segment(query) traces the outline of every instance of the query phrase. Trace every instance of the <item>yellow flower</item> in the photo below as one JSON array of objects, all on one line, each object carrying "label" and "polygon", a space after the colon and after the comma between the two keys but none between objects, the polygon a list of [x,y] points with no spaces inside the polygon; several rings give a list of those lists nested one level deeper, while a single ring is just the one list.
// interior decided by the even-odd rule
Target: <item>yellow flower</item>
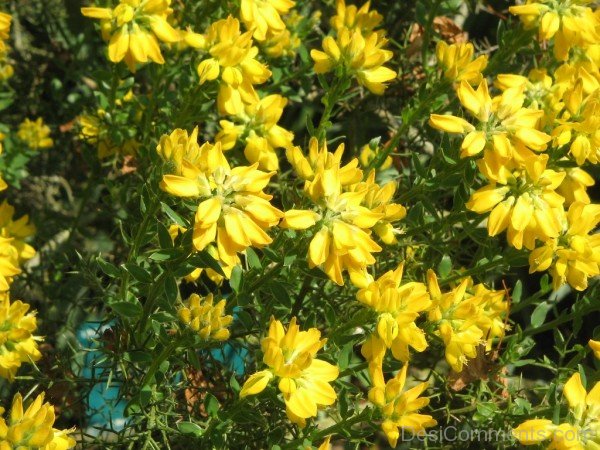
[{"label": "yellow flower", "polygon": [[507,313],[508,305],[503,291],[488,290],[482,283],[473,287],[471,278],[466,278],[456,287],[445,293],[441,292],[436,275],[431,269],[427,273],[429,293],[433,302],[429,312],[428,319],[436,324],[437,332],[444,342],[446,360],[455,372],[461,372],[468,359],[477,357],[477,346],[484,344],[490,349],[492,338],[504,336],[505,326],[502,317]]},{"label": "yellow flower", "polygon": [[266,40],[268,35],[272,35],[283,32],[286,26],[280,15],[288,13],[294,6],[295,2],[291,0],[241,0],[240,16],[247,29],[253,31],[253,37],[258,41],[262,41]]},{"label": "yellow flower", "polygon": [[53,428],[55,420],[54,407],[49,403],[44,403],[44,393],[38,395],[34,401],[24,410],[23,401],[19,392],[14,397],[8,417],[3,417],[5,410],[0,407],[0,448],[8,450],[15,449],[66,450],[75,447],[76,441],[68,435],[75,430],[60,430]]},{"label": "yellow flower", "polygon": [[301,44],[301,40],[295,32],[285,29],[280,32],[268,37],[261,47],[265,54],[272,58],[289,57],[293,57]]},{"label": "yellow flower", "polygon": [[[219,142],[215,145],[205,144],[200,147],[192,142],[169,147],[165,143],[172,143],[173,132],[169,138],[161,139],[158,151],[164,158],[165,152],[174,151],[166,157],[175,163],[175,173],[164,175],[161,184],[162,189],[172,195],[185,198],[201,199],[196,211],[193,235],[193,246],[200,251],[216,241],[218,260],[226,267],[232,267],[240,263],[238,254],[250,246],[262,247],[273,242],[264,230],[277,225],[283,213],[270,204],[271,196],[262,192],[275,172],[263,172],[257,169],[257,165],[236,167],[232,169],[223,154]],[[181,136],[182,131],[176,133]]]},{"label": "yellow flower", "polygon": [[217,101],[220,114],[238,115],[244,113],[244,105],[258,102],[258,96],[252,85],[263,83],[272,75],[268,68],[257,60],[258,48],[252,45],[252,31],[241,34],[239,21],[230,15],[227,19],[223,19],[211,24],[202,41],[197,44],[209,53],[210,57],[201,61],[197,68],[200,84],[220,78],[220,84]]},{"label": "yellow flower", "polygon": [[591,3],[591,0],[578,0],[565,2],[552,0],[528,0],[525,5],[511,6],[508,10],[513,14],[518,15],[527,28],[538,27],[540,40],[549,40],[554,38],[554,53],[558,60],[567,60],[570,48],[574,46],[582,47],[599,42],[599,38],[597,30],[597,22],[593,10],[585,5]]},{"label": "yellow flower", "polygon": [[594,354],[594,356],[598,359],[600,359],[600,341],[590,340],[589,340],[588,344],[589,346],[592,350]]},{"label": "yellow flower", "polygon": [[28,313],[30,306],[18,300],[13,302],[10,301],[8,293],[0,299],[0,377],[8,379],[10,381],[14,380],[16,374],[22,363],[30,363],[39,360],[42,356],[38,349],[37,341],[41,338],[35,337],[32,333],[37,329],[35,313]]},{"label": "yellow flower", "polygon": [[487,82],[484,78],[475,91],[467,81],[462,81],[457,89],[457,94],[461,103],[478,122],[476,126],[457,116],[431,114],[429,123],[434,128],[451,133],[465,134],[461,149],[461,158],[478,155],[485,149],[496,153],[501,157],[508,160],[518,157],[517,153],[520,145],[535,151],[543,151],[552,137],[536,129],[539,119],[545,114],[540,110],[523,108],[525,97],[521,88],[508,88],[499,96],[492,99],[489,93]]},{"label": "yellow flower", "polygon": [[403,264],[400,264],[396,270],[387,272],[376,280],[371,282],[367,287],[359,290],[356,298],[362,303],[374,310],[378,315],[377,324],[371,339],[381,340],[381,344],[373,342],[363,346],[362,353],[371,363],[373,359],[370,349],[374,347],[383,347],[391,350],[394,358],[407,363],[409,356],[409,347],[420,353],[428,347],[424,332],[416,325],[415,320],[419,317],[420,313],[428,309],[431,302],[424,283],[410,282],[402,284]]},{"label": "yellow flower", "polygon": [[529,257],[530,273],[549,270],[553,281],[553,286],[555,290],[567,282],[575,289],[581,291],[586,289],[588,285],[588,278],[600,275],[600,234],[590,234],[600,222],[600,205],[576,202],[571,205],[563,222],[561,235],[556,238],[548,240],[544,245],[533,250]]},{"label": "yellow flower", "polygon": [[395,448],[400,435],[400,428],[416,435],[423,433],[427,427],[435,426],[437,422],[429,415],[418,414],[418,411],[429,404],[429,399],[420,395],[427,389],[428,383],[420,383],[410,389],[405,390],[408,366],[406,363],[395,377],[385,382],[381,367],[374,368],[374,373],[372,374],[373,386],[369,392],[369,400],[380,409],[384,419],[381,425],[391,447]]},{"label": "yellow flower", "polygon": [[571,205],[572,203],[579,202],[589,204],[591,200],[587,192],[587,188],[595,184],[595,180],[589,173],[578,167],[574,167],[572,168],[565,168],[564,171],[566,175],[563,181],[557,189],[557,191],[561,196],[565,198],[565,206]]},{"label": "yellow flower", "polygon": [[261,344],[264,355],[263,361],[269,368],[251,375],[244,384],[240,393],[241,398],[262,392],[273,378],[279,379],[278,388],[282,392],[286,407],[286,412],[290,420],[303,428],[309,417],[316,417],[319,406],[331,406],[338,397],[330,383],[338,377],[339,371],[337,367],[325,361],[316,358],[316,353],[326,344],[326,339],[321,339],[321,332],[314,327],[306,331],[301,331],[294,316],[291,321],[286,331],[281,322],[273,319],[270,324],[268,336],[262,340]]},{"label": "yellow flower", "polygon": [[344,144],[340,144],[333,153],[327,151],[327,145],[320,145],[316,138],[311,138],[309,142],[309,153],[307,158],[302,152],[301,147],[294,147],[286,149],[286,156],[297,175],[302,179],[308,181],[314,181],[316,172],[324,172],[331,174],[333,170],[339,173],[339,180],[342,186],[346,186],[357,183],[363,179],[363,172],[358,168],[358,160],[353,159],[345,165],[342,165],[342,158],[345,147]]},{"label": "yellow flower", "polygon": [[145,63],[149,60],[159,64],[165,64],[158,42],[171,43],[178,42],[181,38],[181,33],[170,25],[167,20],[172,11],[170,7],[171,0],[120,0],[119,4],[114,8],[87,7],[81,8],[82,14],[87,17],[101,20],[101,26],[103,37],[108,43],[108,56],[110,61],[116,63],[124,60],[131,72],[135,72],[136,63]]},{"label": "yellow flower", "polygon": [[591,449],[597,448],[597,432],[600,425],[600,383],[596,383],[588,394],[582,384],[580,374],[576,372],[567,382],[564,387],[563,393],[569,408],[569,413],[566,421],[556,425],[549,420],[543,419],[535,419],[526,421],[513,430],[513,436],[521,443],[525,445],[534,445],[550,439],[552,444],[546,448],[558,450]]},{"label": "yellow flower", "polygon": [[108,136],[108,126],[102,120],[102,116],[106,113],[100,109],[97,115],[85,114],[78,117],[77,122],[80,128],[79,137],[91,144],[97,146],[98,158],[103,159],[118,153],[125,155],[135,155],[138,151],[140,143],[134,139],[127,139],[120,145],[114,144]]},{"label": "yellow flower", "polygon": [[[0,177],[0,192],[5,190],[8,186],[7,184],[1,176]],[[0,132],[0,156],[3,152],[3,146],[2,142],[5,138],[6,137],[4,134]]]},{"label": "yellow flower", "polygon": [[442,68],[444,77],[451,82],[459,82],[464,81],[470,84],[476,84],[481,82],[482,78],[482,72],[487,65],[488,59],[487,55],[482,55],[473,60],[474,48],[471,43],[464,43],[448,44],[443,41],[439,41],[437,45],[436,52],[438,63]]},{"label": "yellow flower", "polygon": [[487,227],[489,236],[495,236],[507,229],[507,241],[516,248],[520,249],[524,246],[531,251],[535,246],[536,238],[544,241],[558,237],[561,230],[561,219],[564,214],[563,208],[564,198],[558,195],[555,191],[565,177],[565,173],[546,169],[547,154],[527,159],[524,169],[514,170],[505,185],[493,182],[474,192],[466,205],[468,209],[480,214],[490,212]]},{"label": "yellow flower", "polygon": [[19,266],[19,251],[12,245],[13,239],[0,237],[0,292],[8,291],[13,277],[21,273]]},{"label": "yellow flower", "polygon": [[50,137],[51,130],[48,126],[44,124],[43,119],[40,117],[33,121],[27,118],[20,124],[17,134],[18,138],[26,144],[30,149],[35,150],[53,147],[53,141]]},{"label": "yellow flower", "polygon": [[279,170],[279,161],[275,150],[279,148],[291,148],[294,134],[276,124],[283,114],[283,110],[288,101],[280,95],[270,95],[257,102],[247,105],[244,112],[235,116],[233,122],[225,120],[220,121],[221,129],[214,140],[221,143],[223,150],[228,150],[234,147],[238,140],[242,140],[245,144],[244,154],[250,163],[258,163],[261,170]]},{"label": "yellow flower", "polygon": [[13,220],[15,209],[6,200],[0,204],[0,237],[10,239],[10,244],[17,252],[20,263],[32,258],[36,253],[35,249],[24,241],[31,236],[35,233],[35,226],[29,222],[28,215],[23,216],[16,220]]},{"label": "yellow flower", "polygon": [[[331,18],[331,26],[338,32],[345,28],[352,30],[358,30],[365,36],[373,32],[373,30],[379,26],[383,20],[383,16],[376,11],[369,11],[370,5],[370,1],[368,1],[359,8],[354,5],[346,5],[345,0],[337,0],[336,5],[336,15]],[[378,31],[378,33],[383,33],[383,31]]]},{"label": "yellow flower", "polygon": [[385,241],[394,236],[389,230],[390,223],[404,217],[405,211],[403,207],[389,202],[395,190],[395,185],[381,187],[375,183],[373,176],[363,183],[359,183],[362,178],[362,171],[357,168],[358,162],[355,158],[343,167],[341,161],[344,148],[341,144],[334,153],[328,152],[325,144],[321,147],[316,139],[311,139],[308,159],[304,156],[299,148],[288,149],[287,156],[298,175],[306,180],[304,190],[312,202],[316,211],[292,209],[286,212],[280,227],[302,230],[314,227],[314,233],[309,246],[308,257],[309,267],[321,267],[331,280],[340,285],[344,285],[343,272],[348,271],[353,283],[360,287],[366,286],[367,278],[366,267],[375,263],[372,253],[381,251],[381,247],[370,237],[371,229],[380,231]]},{"label": "yellow flower", "polygon": [[[211,281],[217,285],[221,285],[225,277],[211,268],[195,268],[191,273],[184,277],[185,280],[189,282],[194,282],[198,280],[203,272],[204,272]],[[179,234],[187,231],[185,228],[175,224],[171,224],[168,230],[173,242]],[[205,250],[216,260],[218,260],[218,252],[215,245],[209,245]],[[221,267],[225,275],[230,276],[233,267]]]},{"label": "yellow flower", "polygon": [[[360,164],[365,169],[369,167],[371,163],[379,157],[379,155],[383,149],[378,147],[372,148],[370,144],[367,144],[362,147],[359,157]],[[392,157],[388,155],[380,166],[378,170],[385,170],[391,167],[393,162]]]},{"label": "yellow flower", "polygon": [[357,192],[363,192],[366,194],[361,204],[373,212],[383,215],[373,227],[373,230],[385,244],[390,245],[397,242],[396,236],[402,232],[394,228],[392,223],[396,222],[405,218],[407,212],[404,206],[391,202],[396,191],[396,183],[391,181],[382,186],[375,182],[375,171],[371,171],[365,181],[353,185],[348,189]]},{"label": "yellow flower", "polygon": [[585,96],[582,83],[578,81],[575,87],[564,94],[566,109],[557,120],[558,125],[553,131],[553,135],[556,145],[561,146],[569,144],[569,152],[578,165],[582,165],[587,161],[596,164],[600,162],[600,90],[596,90],[593,94]]},{"label": "yellow flower", "polygon": [[[314,69],[317,74],[330,72],[338,69],[342,71],[343,76],[356,77],[359,83],[375,94],[382,95],[387,87],[385,83],[395,79],[398,73],[383,65],[393,57],[392,51],[383,49],[387,41],[381,34],[373,33],[364,36],[359,28],[353,30],[343,27],[337,33],[337,37],[328,36],[324,39],[322,45],[324,51],[311,49],[311,56],[315,63]],[[340,76],[336,71],[336,76]]]},{"label": "yellow flower", "polygon": [[228,327],[233,320],[233,316],[224,314],[224,310],[227,302],[222,298],[215,306],[212,292],[205,297],[201,297],[196,294],[192,294],[186,302],[178,310],[178,314],[180,321],[198,334],[201,338],[206,340],[211,339],[221,341],[227,340],[230,335]]},{"label": "yellow flower", "polygon": [[11,29],[12,16],[9,14],[2,12],[0,12],[0,41],[4,41],[9,39],[10,27]]}]

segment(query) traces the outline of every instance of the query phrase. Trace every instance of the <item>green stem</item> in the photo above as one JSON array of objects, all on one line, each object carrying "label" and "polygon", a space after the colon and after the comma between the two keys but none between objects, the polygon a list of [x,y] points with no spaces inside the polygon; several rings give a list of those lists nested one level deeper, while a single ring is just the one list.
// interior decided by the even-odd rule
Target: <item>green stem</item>
[{"label": "green stem", "polygon": [[150,380],[154,375],[158,369],[161,364],[170,356],[179,344],[178,339],[174,339],[167,347],[166,346],[156,359],[154,359],[151,365],[143,378],[141,383],[141,387],[147,385]]},{"label": "green stem", "polygon": [[331,126],[330,119],[334,108],[346,89],[347,85],[347,81],[346,77],[337,77],[333,85],[327,90],[321,102],[324,104],[325,108],[319,122],[319,124],[315,134],[320,143],[325,142],[326,138],[327,129]]}]

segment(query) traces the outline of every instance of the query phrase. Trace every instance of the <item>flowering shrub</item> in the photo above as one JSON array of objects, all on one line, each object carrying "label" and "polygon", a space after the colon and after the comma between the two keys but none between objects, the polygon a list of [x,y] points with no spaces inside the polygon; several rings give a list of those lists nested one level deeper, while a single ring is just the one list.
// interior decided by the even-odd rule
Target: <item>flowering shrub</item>
[{"label": "flowering shrub", "polygon": [[0,450],[94,448],[136,449],[229,448],[317,449],[342,448],[535,448],[596,450],[600,448],[600,243],[597,181],[600,156],[600,8],[591,0],[550,0],[507,2],[436,0],[365,2],[280,0],[202,1],[142,0],[0,1],[0,388]]}]

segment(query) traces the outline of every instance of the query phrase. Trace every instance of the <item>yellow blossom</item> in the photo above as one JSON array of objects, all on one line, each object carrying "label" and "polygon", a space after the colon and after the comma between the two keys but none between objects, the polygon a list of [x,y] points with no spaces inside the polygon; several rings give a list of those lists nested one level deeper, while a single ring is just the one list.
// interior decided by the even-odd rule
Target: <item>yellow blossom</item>
[{"label": "yellow blossom", "polygon": [[39,351],[37,342],[40,338],[33,335],[37,327],[35,313],[28,313],[30,306],[18,300],[13,302],[10,301],[8,293],[0,299],[0,377],[8,379],[10,381],[14,380],[17,371],[23,363],[29,363],[34,362],[40,359],[42,355]]},{"label": "yellow blossom", "polygon": [[[364,34],[359,27],[353,29],[342,27],[337,32],[335,37],[327,36],[322,43],[323,51],[314,49],[311,52],[311,56],[315,63],[314,71],[319,74],[325,73],[340,69],[345,76],[356,77],[359,83],[375,94],[382,95],[387,87],[386,83],[396,78],[398,73],[383,65],[393,57],[393,53],[383,48],[387,42],[382,33],[375,32]],[[337,77],[341,76],[336,71]]]},{"label": "yellow blossom", "polygon": [[10,239],[10,244],[16,250],[20,263],[32,258],[36,253],[35,249],[30,245],[25,242],[26,238],[32,237],[36,230],[34,225],[30,223],[28,215],[25,215],[16,220],[13,220],[15,209],[5,200],[0,205],[0,236],[6,239]]},{"label": "yellow blossom", "polygon": [[429,293],[433,302],[429,312],[428,319],[436,324],[437,332],[444,342],[446,360],[455,372],[461,372],[468,359],[477,357],[477,347],[485,343],[490,348],[492,338],[499,337],[504,334],[504,324],[501,317],[507,312],[508,306],[503,292],[490,290],[482,285],[477,285],[471,288],[472,280],[467,278],[449,292],[442,293],[435,273],[430,269],[427,274]]},{"label": "yellow blossom", "polygon": [[569,51],[574,46],[581,47],[599,42],[599,38],[597,30],[597,21],[591,8],[586,6],[592,0],[578,0],[565,2],[552,0],[527,0],[527,4],[508,7],[511,13],[519,16],[524,24],[528,28],[538,27],[540,40],[547,40],[554,39],[554,53],[558,60],[568,59]]},{"label": "yellow blossom", "polygon": [[227,340],[231,334],[227,328],[233,320],[233,316],[223,314],[227,302],[223,299],[214,305],[213,293],[209,293],[206,297],[201,297],[197,294],[192,294],[189,298],[178,310],[178,315],[182,323],[198,334],[201,338],[206,340],[211,339],[221,341]]},{"label": "yellow blossom", "polygon": [[565,177],[565,173],[546,169],[548,155],[541,155],[527,160],[523,169],[513,171],[505,184],[492,182],[473,193],[467,204],[467,208],[479,214],[490,212],[487,227],[489,236],[495,236],[507,229],[507,241],[516,248],[520,249],[524,246],[530,250],[534,248],[536,239],[544,241],[558,237],[561,230],[560,220],[564,213],[563,208],[564,198],[558,195],[555,191]]},{"label": "yellow blossom", "polygon": [[282,14],[286,14],[295,6],[295,1],[289,0],[241,0],[240,16],[247,29],[252,31],[253,37],[258,41],[262,41],[266,40],[268,35],[272,35],[283,32],[286,26],[281,17]]},{"label": "yellow blossom", "polygon": [[[5,190],[8,186],[4,179],[1,177],[1,173],[0,176],[0,192]],[[4,150],[2,142],[5,138],[6,136],[2,133],[0,131],[0,154],[1,156]]]},{"label": "yellow blossom", "polygon": [[302,332],[293,317],[286,331],[280,321],[272,319],[269,329],[268,336],[261,341],[261,346],[264,354],[263,361],[269,368],[251,375],[244,384],[240,393],[241,398],[257,394],[263,391],[273,378],[278,379],[278,388],[282,392],[286,407],[286,412],[290,420],[303,428],[309,417],[316,417],[319,406],[331,406],[338,397],[330,383],[338,377],[339,371],[337,366],[316,358],[317,352],[326,344],[326,339],[321,339],[321,332],[314,327]]},{"label": "yellow blossom", "polygon": [[228,150],[234,147],[237,141],[240,140],[245,143],[244,154],[250,163],[258,163],[261,170],[279,170],[279,160],[275,151],[279,148],[287,148],[292,147],[293,133],[276,124],[281,118],[287,101],[284,97],[274,94],[266,97],[257,102],[245,106],[244,112],[235,116],[232,121],[220,120],[221,129],[215,138],[217,142],[221,142],[223,150]]},{"label": "yellow blossom", "polygon": [[10,27],[11,29],[12,16],[9,14],[2,12],[0,12],[0,41],[5,41],[9,39]]},{"label": "yellow blossom", "polygon": [[50,136],[51,131],[49,127],[43,123],[43,119],[40,117],[33,121],[27,118],[20,124],[17,134],[18,138],[26,144],[30,149],[35,150],[49,148],[53,146],[53,141]]},{"label": "yellow blossom", "polygon": [[[172,145],[173,132],[170,137],[162,139],[157,150],[164,158],[175,163],[174,173],[164,175],[160,187],[170,194],[178,197],[198,199],[200,202],[196,210],[193,236],[194,247],[199,251],[216,242],[218,259],[224,267],[232,267],[240,263],[238,254],[250,246],[262,247],[272,242],[265,230],[276,225],[284,214],[269,203],[271,196],[262,192],[275,172],[263,172],[257,169],[257,164],[231,168],[222,152],[220,142],[215,145],[205,144],[200,147],[193,140],[182,145]],[[184,136],[183,132],[177,130],[177,135]]]},{"label": "yellow blossom", "polygon": [[593,449],[597,448],[597,432],[600,425],[600,383],[596,383],[594,387],[587,393],[581,381],[580,373],[575,373],[566,383],[563,390],[563,394],[569,408],[568,417],[558,425],[547,419],[534,419],[526,421],[513,430],[513,435],[522,445],[532,445],[539,444],[546,440],[551,440],[551,444],[546,448],[557,450]]},{"label": "yellow blossom", "polygon": [[171,0],[121,0],[115,8],[87,7],[81,8],[82,14],[87,17],[101,20],[101,26],[103,37],[108,43],[108,56],[110,61],[116,63],[124,60],[131,72],[135,72],[136,64],[151,61],[160,64],[164,64],[164,59],[160,49],[159,42],[170,43],[178,42],[181,38],[181,33],[170,25],[167,20],[173,11],[170,7]]},{"label": "yellow blossom", "polygon": [[54,407],[49,403],[44,403],[44,393],[39,395],[24,409],[22,395],[18,392],[13,399],[12,406],[6,418],[4,417],[5,409],[0,407],[0,449],[5,450],[16,449],[65,450],[75,447],[76,441],[68,435],[75,430],[60,430],[53,428],[55,420]]},{"label": "yellow blossom", "polygon": [[[365,36],[369,34],[383,22],[383,16],[374,10],[370,11],[370,1],[368,1],[359,8],[354,5],[346,5],[345,0],[336,0],[336,15],[331,18],[331,26],[338,32],[345,28],[352,30],[358,29]],[[381,30],[379,33],[383,33]]]},{"label": "yellow blossom", "polygon": [[459,82],[464,81],[470,84],[476,84],[481,82],[482,78],[482,72],[487,65],[488,60],[487,55],[482,55],[474,59],[474,46],[470,43],[464,43],[448,44],[443,41],[439,41],[437,45],[436,52],[438,63],[442,68],[444,77],[451,82]]},{"label": "yellow blossom", "polygon": [[384,419],[381,425],[391,447],[395,448],[400,436],[400,430],[419,435],[424,432],[426,428],[434,426],[438,423],[431,416],[418,413],[418,411],[429,404],[429,398],[420,396],[429,387],[427,382],[420,383],[409,389],[405,390],[408,366],[406,363],[396,376],[385,382],[381,367],[375,368],[372,374],[373,386],[369,392],[369,400],[380,409]]},{"label": "yellow blossom", "polygon": [[569,206],[573,203],[578,202],[589,204],[591,200],[587,192],[587,188],[593,186],[595,182],[594,178],[589,173],[578,167],[573,167],[571,168],[565,168],[564,171],[566,175],[564,179],[557,189],[557,193],[565,198],[565,206]]},{"label": "yellow blossom", "polygon": [[197,68],[200,84],[210,81],[220,79],[220,83],[217,101],[220,114],[238,115],[244,113],[244,105],[258,102],[258,96],[252,85],[263,83],[272,75],[268,68],[257,60],[258,48],[253,46],[252,31],[241,33],[240,28],[240,22],[235,18],[231,16],[211,24],[203,39],[196,44],[209,53],[210,57],[202,60]]},{"label": "yellow blossom", "polygon": [[[370,144],[368,144],[363,146],[360,152],[359,159],[361,166],[366,169],[370,166],[372,162],[378,158],[383,149],[378,147],[372,148]],[[385,170],[391,167],[393,162],[391,155],[387,155],[383,162],[379,167],[379,170]]]},{"label": "yellow blossom", "polygon": [[0,293],[8,291],[13,278],[15,276],[21,273],[19,266],[19,251],[12,245],[13,239],[0,237]]},{"label": "yellow blossom", "polygon": [[582,82],[577,82],[574,88],[565,93],[564,99],[565,111],[557,120],[558,125],[553,131],[554,140],[557,146],[569,145],[569,153],[578,165],[582,165],[587,161],[596,164],[600,162],[600,90],[596,90],[593,94],[585,95]]},{"label": "yellow blossom", "polygon": [[80,128],[79,137],[91,144],[97,146],[98,158],[103,159],[118,153],[125,155],[135,155],[138,151],[140,143],[134,139],[125,139],[121,145],[114,144],[108,135],[108,126],[103,122],[102,117],[106,113],[100,109],[96,115],[86,114],[81,115],[77,118],[77,122]]},{"label": "yellow blossom", "polygon": [[592,350],[594,354],[594,356],[598,359],[600,359],[600,341],[590,340],[589,340],[588,344],[589,346]]},{"label": "yellow blossom", "polygon": [[[194,282],[198,280],[202,273],[206,273],[206,275],[214,284],[221,285],[225,277],[211,268],[195,268],[191,273],[184,277],[185,280],[189,282]],[[188,230],[176,224],[171,224],[168,230],[171,237],[174,241],[180,233],[184,233]],[[205,250],[216,260],[218,260],[218,252],[215,245],[208,245]],[[221,266],[224,274],[231,274],[233,267],[225,267]]]},{"label": "yellow blossom", "polygon": [[383,347],[391,350],[394,358],[407,363],[409,356],[409,347],[420,353],[428,347],[424,332],[416,325],[415,321],[421,313],[429,308],[431,302],[424,283],[410,282],[402,284],[403,264],[400,264],[396,270],[388,272],[358,291],[357,296],[358,300],[375,311],[378,315],[376,328],[371,338],[381,342],[371,342],[362,348],[363,355],[371,362],[382,352],[373,353],[369,350]]},{"label": "yellow blossom", "polygon": [[334,153],[328,152],[325,145],[319,146],[317,139],[312,139],[309,145],[309,157],[305,157],[299,148],[288,149],[287,156],[299,176],[306,180],[304,190],[312,202],[315,210],[287,210],[280,226],[298,230],[312,228],[314,232],[309,247],[307,259],[310,267],[321,267],[331,280],[340,285],[344,285],[343,272],[347,270],[353,283],[360,287],[366,286],[367,278],[366,267],[375,263],[375,259],[372,254],[381,251],[381,247],[371,238],[371,229],[378,227],[385,241],[394,237],[387,226],[405,216],[405,211],[403,207],[390,202],[395,190],[395,185],[381,187],[375,183],[373,176],[361,184],[362,171],[357,168],[358,162],[355,158],[343,167],[341,161],[344,148],[341,144]]},{"label": "yellow blossom", "polygon": [[431,114],[429,123],[433,127],[443,131],[465,135],[461,147],[461,158],[479,155],[484,149],[493,152],[502,158],[509,161],[514,158],[523,159],[529,150],[542,151],[546,149],[547,143],[551,140],[550,136],[537,129],[538,121],[544,115],[543,111],[523,107],[525,97],[521,88],[508,88],[499,96],[492,99],[489,93],[487,82],[484,78],[475,91],[467,81],[462,81],[457,89],[457,94],[461,103],[478,122],[476,126],[457,116]]},{"label": "yellow blossom", "polygon": [[562,231],[559,237],[548,240],[542,246],[535,249],[529,255],[530,273],[549,270],[553,281],[553,288],[556,290],[566,282],[576,290],[585,290],[588,285],[588,279],[600,274],[600,234],[590,234],[600,222],[600,205],[575,202],[569,208],[566,217],[562,222]]}]

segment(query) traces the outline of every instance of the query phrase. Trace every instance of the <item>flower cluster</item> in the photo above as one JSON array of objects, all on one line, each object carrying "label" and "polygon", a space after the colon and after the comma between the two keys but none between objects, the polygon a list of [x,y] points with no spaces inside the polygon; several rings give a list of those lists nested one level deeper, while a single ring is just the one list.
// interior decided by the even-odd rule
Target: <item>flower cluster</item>
[{"label": "flower cluster", "polygon": [[387,41],[384,30],[376,30],[384,17],[375,11],[369,11],[369,1],[358,10],[355,5],[347,6],[344,0],[337,0],[337,15],[331,18],[331,24],[334,31],[334,36],[327,36],[322,43],[323,50],[311,50],[311,56],[315,63],[315,72],[320,74],[334,71],[338,78],[352,77],[371,92],[379,95],[383,94],[386,88],[386,83],[396,78],[397,72],[383,65],[392,59],[393,53],[385,48]]},{"label": "flower cluster", "polygon": [[2,299],[0,299],[0,377],[13,381],[17,371],[22,364],[34,362],[40,359],[42,355],[39,351],[37,342],[40,338],[33,335],[37,327],[35,313],[29,312],[29,305],[18,300],[11,303],[8,293],[4,293]]},{"label": "flower cluster", "polygon": [[54,408],[50,403],[44,402],[44,394],[39,395],[24,409],[22,395],[18,393],[13,398],[12,406],[7,417],[3,417],[6,410],[0,406],[0,441],[3,449],[29,449],[52,450],[66,450],[75,447],[76,441],[68,435],[75,430],[60,430],[53,428],[55,420]]},{"label": "flower cluster", "polygon": [[420,414],[418,411],[429,404],[429,398],[420,396],[427,388],[429,383],[423,382],[405,391],[408,366],[406,363],[395,376],[386,382],[380,366],[370,373],[374,384],[368,394],[369,400],[379,408],[384,419],[381,426],[388,440],[391,447],[395,448],[400,436],[400,429],[417,435],[424,432],[426,428],[434,426],[438,423],[429,415]]},{"label": "flower cluster", "polygon": [[13,75],[14,70],[8,61],[8,55],[10,48],[6,42],[9,38],[10,29],[11,27],[12,17],[8,14],[0,11],[0,83],[5,81]]},{"label": "flower cluster", "polygon": [[222,151],[221,143],[197,145],[197,129],[189,137],[186,131],[179,129],[161,139],[157,151],[171,166],[173,172],[163,176],[160,188],[172,195],[183,198],[198,199],[193,230],[193,244],[196,250],[200,251],[216,244],[216,258],[221,264],[226,275],[230,276],[232,268],[240,263],[239,254],[251,246],[261,248],[273,241],[265,231],[277,224],[284,214],[268,202],[272,197],[262,192],[275,172],[264,172],[257,169],[258,164],[231,168]]},{"label": "flower cluster", "polygon": [[201,297],[197,294],[192,294],[189,298],[178,310],[178,315],[181,322],[192,330],[205,340],[211,339],[221,341],[228,340],[230,333],[227,327],[231,324],[233,317],[224,313],[226,303],[224,299],[220,300],[215,306],[212,292],[205,297]]},{"label": "flower cluster", "polygon": [[317,416],[318,406],[331,406],[338,397],[330,383],[338,377],[339,371],[337,367],[325,361],[316,358],[316,353],[326,344],[326,339],[321,339],[321,334],[315,327],[302,332],[293,317],[286,331],[280,321],[272,319],[267,337],[262,340],[261,344],[264,355],[263,361],[269,368],[258,372],[250,376],[244,384],[240,393],[241,397],[258,394],[264,390],[272,379],[279,379],[278,387],[282,394],[285,402],[287,415],[290,420],[303,428],[306,423],[306,419]]},{"label": "flower cluster", "polygon": [[574,448],[589,449],[597,447],[597,435],[600,422],[600,383],[596,383],[594,387],[588,393],[582,383],[580,373],[574,373],[564,386],[563,393],[568,405],[569,411],[567,420],[558,425],[547,419],[534,419],[525,421],[513,430],[514,437],[524,445],[532,445],[539,444],[549,439],[552,443],[546,448],[559,449],[570,449]]},{"label": "flower cluster", "polygon": [[313,205],[313,209],[309,210],[292,209],[285,212],[281,227],[297,230],[311,229],[314,233],[310,243],[307,257],[310,267],[321,267],[331,280],[340,285],[344,285],[343,272],[347,271],[356,286],[365,286],[368,279],[367,267],[375,263],[374,253],[379,252],[383,249],[374,241],[371,235],[373,230],[386,245],[395,242],[395,230],[392,224],[403,218],[406,214],[405,207],[391,202],[397,186],[392,181],[381,187],[375,181],[375,172],[370,172],[365,180],[356,158],[342,166],[343,145],[339,146],[334,153],[328,152],[326,145],[320,145],[314,137],[309,144],[309,154],[307,158],[298,147],[288,149],[287,156],[297,175],[305,181],[304,192]]},{"label": "flower cluster", "polygon": [[36,253],[33,247],[25,241],[35,233],[35,228],[29,221],[29,217],[26,215],[14,220],[15,209],[5,201],[0,206],[0,292],[5,292],[9,290],[13,277],[21,273],[21,265],[26,261],[34,257]]},{"label": "flower cluster", "polygon": [[46,149],[52,147],[54,143],[50,135],[51,131],[48,125],[44,124],[44,120],[40,117],[33,121],[27,118],[20,124],[17,134],[17,137],[32,150]]},{"label": "flower cluster", "polygon": [[233,117],[232,121],[220,120],[221,131],[216,136],[216,141],[221,143],[223,150],[231,150],[239,140],[244,143],[244,154],[249,163],[258,163],[261,170],[279,170],[279,159],[275,150],[279,148],[290,148],[293,144],[293,133],[276,124],[283,114],[283,110],[287,103],[286,99],[280,95],[273,94],[246,105],[243,111]]},{"label": "flower cluster", "polygon": [[181,33],[170,25],[167,20],[172,11],[170,7],[171,0],[121,0],[115,8],[85,7],[80,10],[85,17],[102,20],[100,25],[103,39],[108,42],[108,54],[109,60],[116,63],[124,60],[131,72],[135,72],[136,64],[150,61],[160,64],[164,64],[164,59],[158,42],[175,43],[181,39]]},{"label": "flower cluster", "polygon": [[598,20],[586,2],[569,2],[565,6],[553,1],[529,1],[524,5],[510,7],[510,11],[519,16],[528,28],[538,27],[540,38],[553,46],[557,64],[555,70],[535,69],[526,76],[518,74],[499,74],[493,84],[501,92],[492,98],[486,79],[482,79],[476,89],[470,85],[482,77],[476,72],[484,68],[467,58],[450,58],[449,46],[440,43],[438,57],[443,67],[450,68],[449,59],[456,61],[450,72],[457,74],[463,71],[470,74],[457,85],[456,92],[461,104],[475,120],[469,121],[459,116],[432,114],[429,123],[435,128],[451,133],[464,135],[460,156],[464,158],[477,158],[477,165],[487,184],[472,194],[466,207],[479,214],[488,214],[487,229],[491,237],[506,231],[508,244],[518,249],[525,248],[530,251],[530,272],[550,270],[555,290],[565,283],[578,290],[586,289],[589,278],[599,274],[600,248],[593,232],[598,223],[598,207],[591,204],[586,189],[594,184],[594,180],[581,166],[598,163],[600,159],[599,117],[600,105],[600,74],[596,58]]}]

